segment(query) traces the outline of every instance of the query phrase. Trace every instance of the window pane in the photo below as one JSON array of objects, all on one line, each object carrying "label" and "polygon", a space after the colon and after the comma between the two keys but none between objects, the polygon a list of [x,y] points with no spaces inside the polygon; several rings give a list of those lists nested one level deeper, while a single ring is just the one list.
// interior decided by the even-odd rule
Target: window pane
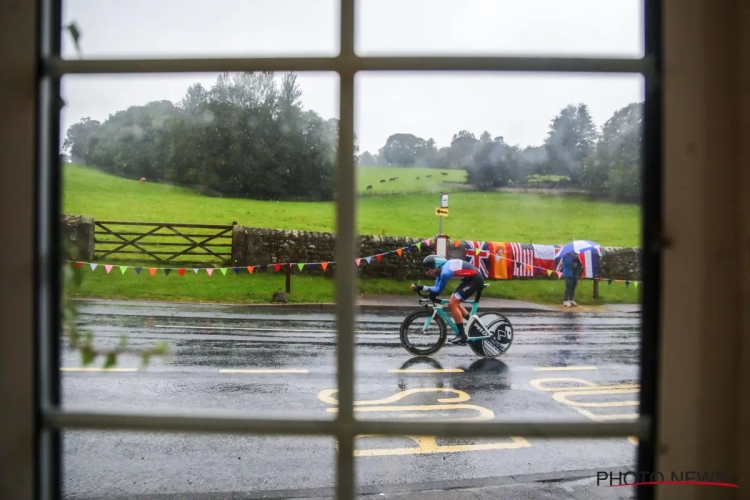
[{"label": "window pane", "polygon": [[[78,274],[83,282],[69,281],[66,296],[78,308],[62,345],[63,399],[66,408],[113,411],[230,412],[258,417],[331,419],[335,416],[319,398],[320,391],[336,388],[334,288],[334,196],[337,148],[338,78],[336,74],[238,75],[69,76],[63,80],[62,151],[64,155],[63,240],[67,247],[65,271]],[[110,350],[121,351],[112,373],[103,373]],[[88,332],[98,356],[89,364]],[[166,356],[158,349],[165,342]]]},{"label": "window pane", "polygon": [[270,495],[274,498],[311,497],[330,495],[335,484],[335,441],[331,438],[260,436],[193,435],[187,434],[90,432],[68,431],[63,434],[63,492],[65,498],[232,498],[237,497],[266,498]]},{"label": "window pane", "polygon": [[620,0],[616,2],[604,2],[596,0],[580,0],[565,2],[550,0],[515,1],[503,0],[460,2],[445,0],[414,0],[407,2],[395,0],[357,0],[357,31],[356,50],[359,55],[399,55],[416,54],[477,56],[482,55],[539,55],[633,57],[640,57],[644,54],[642,0]]},{"label": "window pane", "polygon": [[[135,0],[124,2],[109,0],[64,0],[63,5],[63,27],[74,22],[80,32],[81,58],[137,58],[245,56],[267,57],[295,55],[300,56],[331,56],[338,53],[339,37],[338,1],[332,0],[320,0],[313,2],[302,0],[263,1],[223,0],[207,3],[196,0]],[[73,59],[79,57],[72,37],[64,32],[63,57]]]},{"label": "window pane", "polygon": [[[364,307],[357,339],[356,417],[363,420],[402,419],[407,422],[449,419],[459,426],[477,421],[589,421],[632,420],[639,414],[640,384],[641,201],[640,196],[643,80],[639,75],[603,76],[558,74],[364,73],[356,75],[356,129],[358,144],[358,227],[362,240],[358,285]],[[388,485],[395,490],[417,482],[426,489],[497,485],[500,476],[521,476],[525,487],[542,478],[565,479],[573,469],[591,480],[575,487],[596,488],[596,471],[634,468],[637,447],[629,439],[557,440],[520,437],[504,439],[450,439],[431,436],[360,436],[356,442],[358,485]],[[455,291],[475,300],[475,288],[485,284],[477,313],[489,332],[484,339],[479,326],[464,325],[464,332],[475,339],[468,345],[452,346],[454,317],[447,304],[444,317],[420,304],[410,284],[442,287],[436,275],[427,276],[421,262],[432,254],[451,259],[437,270],[449,281],[436,293],[447,301]],[[564,498],[560,485],[549,485],[549,497]],[[509,496],[487,489],[486,497]],[[566,287],[575,285],[573,297],[566,297]]]}]

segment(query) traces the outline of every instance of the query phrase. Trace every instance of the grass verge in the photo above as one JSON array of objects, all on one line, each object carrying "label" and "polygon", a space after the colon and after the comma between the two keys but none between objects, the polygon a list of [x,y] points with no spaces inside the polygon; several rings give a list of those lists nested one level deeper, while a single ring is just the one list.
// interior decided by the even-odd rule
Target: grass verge
[{"label": "grass verge", "polygon": [[[203,270],[196,274],[188,268],[182,276],[174,269],[168,276],[161,269],[152,277],[146,267],[138,275],[132,267],[123,274],[119,268],[114,266],[108,275],[103,265],[92,271],[85,266],[82,270],[84,278],[81,287],[69,290],[70,297],[86,298],[227,303],[270,303],[274,292],[285,290],[285,275],[272,270],[250,274],[243,270],[238,276],[231,267],[224,276],[218,269],[210,277]],[[487,281],[491,286],[484,291],[483,297],[526,301],[539,304],[562,304],[565,281],[554,279],[549,280],[535,279],[531,280]],[[599,282],[599,299],[593,299],[593,282],[589,280],[580,281],[575,300],[581,305],[630,304],[640,303],[640,289],[631,284],[627,287],[622,283]],[[333,303],[335,294],[335,282],[332,277],[292,274],[289,303]],[[380,294],[390,294],[414,296],[408,286],[411,280],[373,279],[359,279],[357,285],[361,296],[372,296]],[[450,282],[443,295],[447,297],[459,281]],[[430,281],[419,280],[421,284],[434,284]]]}]

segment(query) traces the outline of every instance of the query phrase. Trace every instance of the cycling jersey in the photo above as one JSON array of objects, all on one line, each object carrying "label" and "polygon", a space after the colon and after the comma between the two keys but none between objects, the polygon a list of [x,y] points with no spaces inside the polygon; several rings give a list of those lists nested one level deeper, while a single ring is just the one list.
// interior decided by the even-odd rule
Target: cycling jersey
[{"label": "cycling jersey", "polygon": [[479,274],[481,275],[479,270],[469,262],[459,259],[450,259],[442,266],[440,274],[437,277],[435,285],[431,287],[427,286],[422,289],[439,295],[445,288],[449,280],[454,277],[467,278]]}]

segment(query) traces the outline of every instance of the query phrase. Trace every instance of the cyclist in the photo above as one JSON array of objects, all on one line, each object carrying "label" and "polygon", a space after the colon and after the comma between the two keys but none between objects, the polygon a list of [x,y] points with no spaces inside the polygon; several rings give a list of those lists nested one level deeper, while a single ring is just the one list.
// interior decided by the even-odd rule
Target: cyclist
[{"label": "cyclist", "polygon": [[435,286],[425,286],[412,284],[411,288],[416,291],[425,290],[436,296],[442,292],[451,278],[458,277],[462,278],[461,284],[456,288],[449,301],[449,306],[459,332],[455,337],[449,340],[454,345],[465,345],[468,339],[463,324],[463,318],[468,317],[469,313],[461,304],[477,291],[482,289],[484,282],[484,278],[480,270],[468,262],[460,259],[447,259],[434,255],[429,255],[423,261],[423,265],[426,269],[425,274],[430,277],[436,278]]}]

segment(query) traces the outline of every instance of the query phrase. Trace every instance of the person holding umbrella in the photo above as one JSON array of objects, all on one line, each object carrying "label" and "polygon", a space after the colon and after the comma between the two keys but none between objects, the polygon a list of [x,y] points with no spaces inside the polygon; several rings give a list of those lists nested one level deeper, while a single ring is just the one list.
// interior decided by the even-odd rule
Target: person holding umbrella
[{"label": "person holding umbrella", "polygon": [[567,307],[578,306],[574,299],[575,292],[578,282],[584,271],[584,267],[579,256],[582,252],[590,252],[595,251],[598,256],[601,251],[601,246],[597,243],[586,240],[576,240],[562,247],[559,253],[560,265],[562,268],[562,276],[566,281],[563,305]]}]

